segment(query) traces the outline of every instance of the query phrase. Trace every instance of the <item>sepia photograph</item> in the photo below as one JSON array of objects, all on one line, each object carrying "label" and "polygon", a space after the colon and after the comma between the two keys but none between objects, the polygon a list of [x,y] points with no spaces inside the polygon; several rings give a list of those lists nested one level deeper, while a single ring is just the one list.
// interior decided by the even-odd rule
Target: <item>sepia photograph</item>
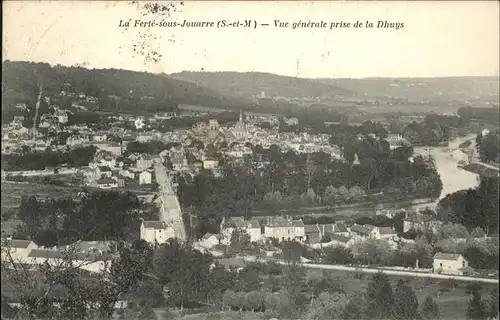
[{"label": "sepia photograph", "polygon": [[8,0],[2,2],[1,311],[1,320],[347,320],[499,320],[498,283],[499,275],[500,1],[168,1]]}]

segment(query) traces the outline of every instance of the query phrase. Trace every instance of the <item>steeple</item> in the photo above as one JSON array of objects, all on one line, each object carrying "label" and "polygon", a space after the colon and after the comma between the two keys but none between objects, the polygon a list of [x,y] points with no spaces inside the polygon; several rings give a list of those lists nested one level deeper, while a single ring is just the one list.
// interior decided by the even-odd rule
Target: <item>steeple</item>
[{"label": "steeple", "polygon": [[240,109],[239,122],[242,123],[243,121],[243,116],[242,109]]}]

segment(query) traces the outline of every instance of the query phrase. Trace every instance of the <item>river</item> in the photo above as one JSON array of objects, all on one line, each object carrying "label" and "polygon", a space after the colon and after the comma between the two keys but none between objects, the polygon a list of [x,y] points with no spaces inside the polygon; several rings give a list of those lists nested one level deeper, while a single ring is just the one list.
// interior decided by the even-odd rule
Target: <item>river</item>
[{"label": "river", "polygon": [[471,134],[464,137],[460,137],[455,139],[449,143],[449,147],[414,147],[414,153],[426,156],[430,154],[434,158],[436,167],[443,183],[443,187],[439,199],[443,198],[448,194],[453,193],[459,190],[477,187],[479,183],[478,176],[475,174],[457,167],[458,159],[453,158],[450,149],[454,150],[458,149],[458,145],[468,140],[474,140],[476,136],[475,134]]},{"label": "river", "polygon": [[[372,203],[366,203],[332,209],[326,208],[304,208],[293,210],[287,210],[286,214],[295,215],[302,215],[306,214],[315,215],[322,215],[343,217],[362,216],[372,216],[376,210],[391,209],[404,209],[408,210],[429,208],[434,209],[440,199],[444,198],[448,194],[464,189],[473,188],[479,185],[478,175],[457,167],[458,159],[452,157],[450,149],[454,150],[458,148],[458,145],[468,140],[475,139],[475,133],[464,137],[460,137],[450,142],[448,147],[414,147],[414,153],[426,156],[430,155],[434,158],[437,171],[440,175],[443,184],[443,188],[438,199],[417,199],[376,204]],[[259,212],[255,215],[264,215],[267,213]]]}]

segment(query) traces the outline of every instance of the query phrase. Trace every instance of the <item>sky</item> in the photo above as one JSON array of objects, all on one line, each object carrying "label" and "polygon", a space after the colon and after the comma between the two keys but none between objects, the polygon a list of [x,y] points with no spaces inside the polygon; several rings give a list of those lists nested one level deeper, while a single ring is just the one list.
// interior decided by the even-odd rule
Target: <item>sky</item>
[{"label": "sky", "polygon": [[[143,15],[145,2],[119,1],[3,1],[3,31],[2,48],[3,60],[47,62],[53,65],[79,65],[91,68],[115,68],[168,74],[183,71],[254,71],[309,78],[415,77],[474,76],[499,76],[499,1],[428,2],[424,1],[365,2],[361,1],[349,2],[318,1],[314,2],[271,2],[247,1],[243,2],[211,1],[175,3],[177,10],[167,17],[156,14]],[[148,28],[120,27],[120,20],[147,21],[221,21],[253,20],[271,26],[252,28],[180,28],[156,27]],[[374,21],[374,28],[329,28],[331,22],[364,22]],[[292,29],[291,24],[300,21],[326,21],[327,28],[310,28]],[[404,28],[376,28],[378,20],[404,24]],[[274,28],[274,20],[289,21],[289,28]],[[147,61],[153,51],[162,56],[158,61]],[[146,54],[134,52],[134,45],[144,47]]]}]

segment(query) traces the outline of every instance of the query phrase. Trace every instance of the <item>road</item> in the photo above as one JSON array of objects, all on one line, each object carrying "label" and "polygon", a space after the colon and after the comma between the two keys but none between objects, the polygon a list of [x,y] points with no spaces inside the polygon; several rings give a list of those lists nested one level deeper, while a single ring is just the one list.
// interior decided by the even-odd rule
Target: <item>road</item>
[{"label": "road", "polygon": [[472,163],[478,164],[490,169],[492,169],[498,171],[500,170],[500,168],[483,162],[473,161]]},{"label": "road", "polygon": [[[352,267],[340,265],[315,264],[311,263],[302,263],[301,266],[313,269],[334,270],[352,272],[358,272],[370,274],[374,274],[380,272],[389,275],[403,276],[410,277],[430,278],[435,279],[452,280],[468,282],[477,282],[497,284],[499,283],[498,279],[485,278],[481,278],[461,276],[456,276],[439,274],[429,273],[413,272],[392,270],[378,269],[366,268]],[[248,261],[257,261],[256,257],[242,257],[243,260]],[[286,265],[286,262],[282,260],[272,260],[279,264]]]},{"label": "road", "polygon": [[173,188],[171,180],[164,165],[160,164],[154,165],[156,180],[159,186],[159,194],[161,201],[161,206],[160,210],[161,214],[161,220],[174,229],[176,237],[182,240],[186,240],[186,233],[184,223],[182,217],[182,211],[176,194]]}]

